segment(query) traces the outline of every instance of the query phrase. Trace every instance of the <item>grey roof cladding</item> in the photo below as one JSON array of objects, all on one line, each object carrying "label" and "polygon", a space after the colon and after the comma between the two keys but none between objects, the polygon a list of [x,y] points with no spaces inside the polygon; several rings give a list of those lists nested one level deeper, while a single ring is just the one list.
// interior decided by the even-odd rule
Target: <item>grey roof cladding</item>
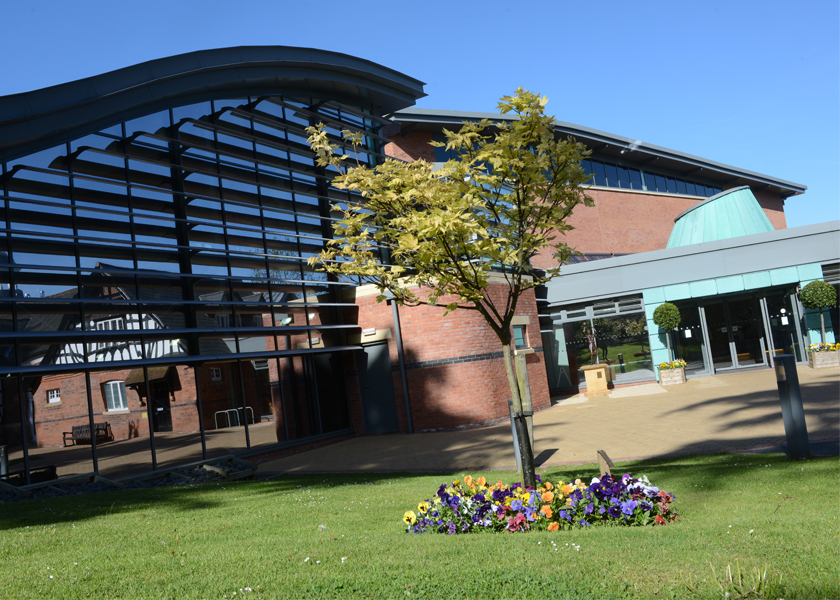
[{"label": "grey roof cladding", "polygon": [[560,275],[546,284],[548,306],[555,306],[642,293],[646,289],[798,266],[807,264],[835,262],[840,258],[840,221],[827,222],[635,254],[597,261],[562,266]]},{"label": "grey roof cladding", "polygon": [[[676,164],[714,174],[716,179],[733,181],[733,183],[771,186],[784,196],[798,195],[807,191],[807,186],[713,161],[637,140],[570,123],[555,120],[555,130],[559,133],[572,136],[590,147],[595,143],[614,146],[619,155],[625,152],[644,154],[651,158],[663,159],[665,168],[674,168]],[[499,121],[515,120],[517,116],[492,113],[453,111],[437,109],[406,108],[398,111],[391,116],[395,121],[407,124],[411,123],[437,125],[457,125],[463,122],[484,119]]]},{"label": "grey roof cladding", "polygon": [[223,95],[250,94],[327,95],[330,99],[350,104],[362,102],[379,107],[384,114],[409,106],[424,95],[423,82],[373,62],[340,53],[314,49],[279,46],[244,46],[200,51],[154,60],[95,76],[38,90],[0,97],[0,158],[10,159],[46,147],[76,133],[82,135],[118,122],[153,112],[176,100],[185,104]]}]

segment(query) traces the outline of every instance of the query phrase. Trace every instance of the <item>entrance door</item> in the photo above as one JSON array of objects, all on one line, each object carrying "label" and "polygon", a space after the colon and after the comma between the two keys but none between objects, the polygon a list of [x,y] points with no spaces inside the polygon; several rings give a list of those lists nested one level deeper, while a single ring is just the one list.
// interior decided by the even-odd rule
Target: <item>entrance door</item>
[{"label": "entrance door", "polygon": [[356,354],[364,423],[366,433],[379,433],[399,431],[399,427],[394,390],[393,377],[391,371],[389,350],[387,341],[382,343],[366,345]]},{"label": "entrance door", "polygon": [[709,340],[709,351],[714,371],[767,365],[765,338],[761,305],[755,296],[739,296],[704,304],[703,308]]},{"label": "entrance door", "polygon": [[167,382],[160,380],[149,383],[152,387],[152,399],[151,408],[154,432],[173,432],[171,413],[169,386]]}]

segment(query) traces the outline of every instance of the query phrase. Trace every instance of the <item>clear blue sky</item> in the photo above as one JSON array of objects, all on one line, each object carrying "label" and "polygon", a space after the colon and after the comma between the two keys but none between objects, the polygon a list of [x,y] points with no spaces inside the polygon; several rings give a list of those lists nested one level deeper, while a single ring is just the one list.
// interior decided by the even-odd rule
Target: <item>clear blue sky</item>
[{"label": "clear blue sky", "polygon": [[808,186],[807,192],[786,202],[788,227],[840,219],[840,4],[837,0],[660,2],[481,1],[363,2],[256,0],[239,3],[226,1],[50,1],[4,2],[0,96],[50,86],[154,59],[195,50],[242,45],[289,45],[340,51],[377,62],[426,82],[427,97],[418,102],[420,107],[494,112],[497,99],[520,85],[549,97],[549,111],[559,119],[629,137]]}]

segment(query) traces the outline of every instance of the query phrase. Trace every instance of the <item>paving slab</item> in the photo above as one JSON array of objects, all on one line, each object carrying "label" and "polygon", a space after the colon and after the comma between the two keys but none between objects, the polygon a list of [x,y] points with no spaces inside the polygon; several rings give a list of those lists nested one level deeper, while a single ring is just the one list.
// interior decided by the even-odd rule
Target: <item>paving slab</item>
[{"label": "paving slab", "polygon": [[[643,458],[705,453],[781,450],[785,436],[774,370],[765,368],[687,380],[686,384],[667,386],[649,384],[614,390],[610,395],[587,398],[580,394],[555,399],[555,406],[534,415],[535,457],[538,467],[596,461],[595,450],[604,449],[614,461]],[[516,469],[509,422],[492,427],[423,433],[362,436],[291,456],[264,462],[259,466],[262,474],[321,472],[423,472],[489,469]],[[840,444],[840,368],[814,369],[800,366],[798,370],[810,441],[832,447]]]}]

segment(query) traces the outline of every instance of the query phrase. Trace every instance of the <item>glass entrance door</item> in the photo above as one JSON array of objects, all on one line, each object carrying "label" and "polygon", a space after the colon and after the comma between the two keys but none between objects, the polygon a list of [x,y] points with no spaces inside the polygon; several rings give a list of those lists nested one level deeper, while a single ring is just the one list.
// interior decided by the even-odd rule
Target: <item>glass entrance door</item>
[{"label": "glass entrance door", "polygon": [[730,332],[724,303],[721,301],[716,303],[708,304],[703,307],[706,321],[709,340],[709,350],[712,360],[712,370],[719,370],[733,368],[734,362],[730,345]]},{"label": "glass entrance door", "polygon": [[737,367],[750,367],[766,364],[766,360],[763,336],[764,332],[761,316],[761,309],[757,299],[753,297],[732,298],[726,302],[728,309],[730,324],[730,336],[733,344]]},{"label": "glass entrance door", "polygon": [[740,297],[723,298],[715,302],[706,303],[703,307],[709,339],[709,351],[715,371],[739,368],[746,368],[767,365],[765,335],[763,323],[762,308],[757,298],[753,296],[738,296]]}]

